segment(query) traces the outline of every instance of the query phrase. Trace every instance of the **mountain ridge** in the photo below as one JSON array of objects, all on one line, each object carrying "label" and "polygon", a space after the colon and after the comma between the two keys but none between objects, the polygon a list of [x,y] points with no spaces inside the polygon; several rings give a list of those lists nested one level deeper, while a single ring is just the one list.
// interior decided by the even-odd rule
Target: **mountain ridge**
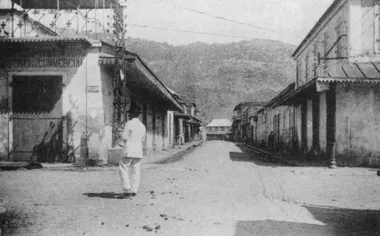
[{"label": "mountain ridge", "polygon": [[164,83],[179,94],[196,103],[200,111],[200,117],[206,124],[213,119],[230,119],[234,108],[240,101],[249,101],[264,102],[268,101],[295,79],[295,62],[290,58],[296,46],[278,41],[261,39],[247,40],[225,44],[217,43],[211,44],[196,42],[186,45],[180,45],[176,46],[144,39],[128,38],[126,42],[127,50],[138,54],[157,76]]}]

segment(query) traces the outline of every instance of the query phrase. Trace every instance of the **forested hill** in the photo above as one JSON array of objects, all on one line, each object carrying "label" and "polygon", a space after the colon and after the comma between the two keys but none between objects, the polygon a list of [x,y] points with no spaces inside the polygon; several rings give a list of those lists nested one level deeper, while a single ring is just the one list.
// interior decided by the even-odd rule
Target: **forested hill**
[{"label": "forested hill", "polygon": [[178,93],[196,102],[201,112],[201,117],[206,123],[215,118],[224,118],[231,119],[233,109],[240,101],[266,101],[272,98],[282,89],[295,79],[295,65],[290,56],[296,47],[292,45],[270,40],[259,40],[243,41],[227,44],[211,44],[197,43],[181,46],[173,46],[166,43],[159,43],[140,39],[130,38],[127,42],[127,50],[137,53],[163,82]]}]

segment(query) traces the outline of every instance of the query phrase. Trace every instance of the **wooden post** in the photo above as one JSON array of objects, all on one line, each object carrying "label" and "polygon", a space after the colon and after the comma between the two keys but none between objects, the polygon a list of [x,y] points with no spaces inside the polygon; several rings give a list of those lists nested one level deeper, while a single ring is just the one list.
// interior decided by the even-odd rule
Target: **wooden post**
[{"label": "wooden post", "polygon": [[313,95],[312,105],[313,113],[312,112],[313,119],[312,117],[313,123],[312,129],[313,131],[313,141],[312,150],[315,152],[319,152],[320,150],[319,130],[320,120],[319,122],[320,116],[320,106],[318,93],[317,93]]},{"label": "wooden post", "polygon": [[327,118],[326,123],[326,131],[327,149],[327,153],[329,160],[329,168],[336,168],[336,142],[335,138],[336,132],[336,84],[330,84],[330,88],[327,92],[326,97],[326,104],[327,110],[326,108],[327,115],[326,113]]}]

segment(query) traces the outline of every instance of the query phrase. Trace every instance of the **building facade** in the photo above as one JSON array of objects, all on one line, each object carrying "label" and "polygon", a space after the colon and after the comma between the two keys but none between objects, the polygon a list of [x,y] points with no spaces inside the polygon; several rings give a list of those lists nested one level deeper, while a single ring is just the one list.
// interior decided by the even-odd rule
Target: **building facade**
[{"label": "building facade", "polygon": [[206,126],[207,138],[207,140],[228,140],[232,137],[229,137],[231,133],[231,129],[232,125],[231,121],[230,121],[226,119],[214,119],[213,121]]},{"label": "building facade", "polygon": [[266,103],[258,102],[243,102],[241,103],[240,103],[234,108],[233,113],[233,121],[232,125],[233,135],[235,141],[244,141],[242,140],[254,142],[253,141],[253,120],[254,122],[256,112]]},{"label": "building facade", "polygon": [[174,138],[173,145],[181,145],[189,142],[202,140],[202,128],[201,128],[203,124],[199,117],[199,111],[197,108],[196,103],[192,102],[189,102],[187,98],[183,96],[181,96],[172,89],[168,88],[175,98],[182,106],[182,112],[172,112],[173,118],[172,124],[173,128],[173,136]]},{"label": "building facade", "polygon": [[[254,132],[254,144],[263,147],[267,147],[272,146],[269,148],[280,149],[286,147],[297,148],[297,131],[296,126],[297,122],[295,110],[294,106],[285,104],[282,104],[285,96],[294,91],[294,83],[292,83],[275,97],[271,100],[263,107],[257,111],[255,121],[253,122]],[[271,133],[273,141],[269,141]]]},{"label": "building facade", "polygon": [[375,0],[335,0],[311,30],[292,55],[297,65],[297,74],[293,91],[289,91],[278,98],[275,105],[260,112],[258,119],[258,129],[262,130],[261,139],[265,139],[269,132],[279,133],[278,137],[291,137],[287,135],[282,135],[280,131],[286,128],[288,118],[286,114],[294,120],[287,126],[295,131],[290,131],[292,142],[302,153],[326,156],[326,161],[330,160],[330,165],[347,166],[369,166],[380,165],[380,150],[378,146],[380,139],[380,122],[379,118],[380,96],[379,90],[380,72],[380,2]]},{"label": "building facade", "polygon": [[[25,160],[36,160],[42,162],[67,162],[80,156],[80,147],[84,145],[82,140],[87,140],[88,154],[89,158],[99,160],[104,164],[108,163],[109,151],[117,147],[117,143],[112,142],[115,127],[122,130],[123,124],[128,120],[127,111],[131,102],[138,104],[142,109],[141,119],[147,128],[147,135],[143,150],[146,155],[169,147],[168,110],[175,110],[182,111],[182,107],[137,55],[126,51],[125,70],[120,72],[123,82],[119,87],[115,87],[114,80],[115,48],[105,43],[92,41],[88,39],[79,37],[29,37],[27,38],[6,38],[0,39],[0,47],[5,56],[0,63],[0,67],[1,135],[0,155],[1,159],[14,161]],[[114,109],[114,93],[116,88],[121,95],[123,109],[116,115]],[[114,115],[118,116],[116,127]]]}]

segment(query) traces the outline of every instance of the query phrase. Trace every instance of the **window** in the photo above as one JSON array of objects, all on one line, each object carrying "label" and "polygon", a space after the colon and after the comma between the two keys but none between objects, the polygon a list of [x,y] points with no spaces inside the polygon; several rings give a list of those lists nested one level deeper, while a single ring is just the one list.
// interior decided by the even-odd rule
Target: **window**
[{"label": "window", "polygon": [[57,103],[60,99],[62,94],[62,77],[58,76],[15,76],[12,83],[13,89],[13,112],[18,113],[49,113],[54,110]]}]

